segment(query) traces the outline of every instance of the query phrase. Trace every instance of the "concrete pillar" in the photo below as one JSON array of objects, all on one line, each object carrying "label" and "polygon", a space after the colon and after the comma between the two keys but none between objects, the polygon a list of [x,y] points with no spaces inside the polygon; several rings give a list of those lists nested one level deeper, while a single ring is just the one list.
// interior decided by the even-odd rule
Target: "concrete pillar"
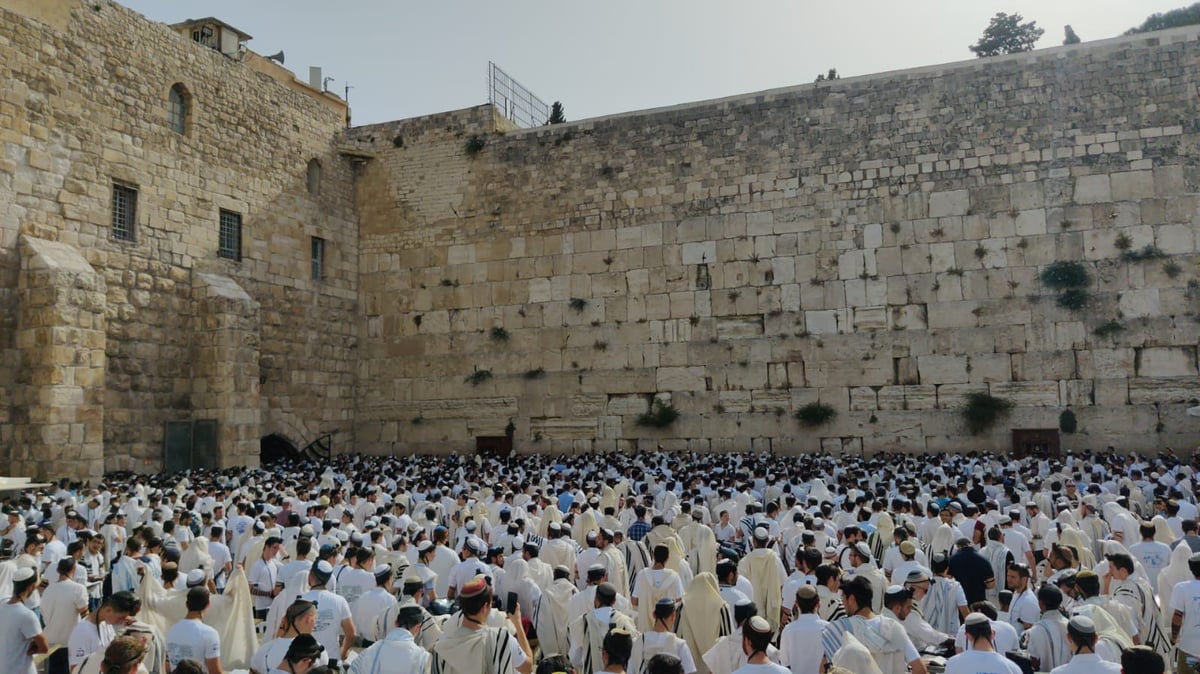
[{"label": "concrete pillar", "polygon": [[73,246],[22,235],[20,242],[21,265],[18,282],[18,310],[16,346],[20,355],[14,417],[14,431],[9,470],[15,475],[46,479],[69,477],[76,479],[99,479],[103,466],[106,323],[106,285],[103,279]]}]

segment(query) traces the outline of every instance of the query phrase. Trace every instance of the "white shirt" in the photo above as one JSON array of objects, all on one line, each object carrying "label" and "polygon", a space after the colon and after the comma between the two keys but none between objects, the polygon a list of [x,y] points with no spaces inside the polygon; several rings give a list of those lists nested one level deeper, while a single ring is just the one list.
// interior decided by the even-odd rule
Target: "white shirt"
[{"label": "white shirt", "polygon": [[1170,560],[1171,548],[1167,544],[1156,541],[1143,541],[1129,547],[1130,554],[1137,560],[1141,562],[1153,589],[1158,587],[1158,576],[1161,570],[1167,566]]},{"label": "white shirt", "polygon": [[[402,672],[414,674],[423,674],[430,670],[431,654],[417,645],[411,632],[406,629],[398,628],[391,631],[384,640],[374,644],[359,654],[349,669],[349,674],[389,674],[393,672]],[[513,649],[513,661],[515,670],[518,653],[524,655],[520,647]],[[510,642],[510,649],[515,645]]]},{"label": "white shirt", "polygon": [[106,648],[116,637],[114,628],[106,622],[101,621],[98,624],[89,619],[80,622],[75,626],[68,638],[68,658],[70,667],[75,667],[85,658],[92,653]]},{"label": "white shirt", "polygon": [[36,668],[28,651],[29,641],[42,632],[38,619],[35,613],[21,604],[13,604],[6,601],[0,604],[0,643],[6,644],[4,648],[0,648],[0,671],[13,674],[36,674]]},{"label": "white shirt", "polygon": [[1123,668],[1119,664],[1105,661],[1093,652],[1088,654],[1077,654],[1066,664],[1052,670],[1052,674],[1121,674]]},{"label": "white shirt", "polygon": [[1021,669],[1016,664],[997,652],[989,651],[970,650],[949,658],[944,674],[978,674],[982,673],[993,674],[1021,674]]},{"label": "white shirt", "polygon": [[821,637],[823,629],[830,624],[814,614],[800,614],[782,630],[780,641],[780,662],[790,669],[793,674],[818,674],[822,656]]},{"label": "white shirt", "polygon": [[64,645],[81,618],[80,610],[88,607],[88,595],[86,587],[72,580],[62,580],[49,586],[43,593],[41,610],[45,625],[45,632],[48,643],[54,645]]},{"label": "white shirt", "polygon": [[342,622],[352,616],[349,605],[343,597],[327,590],[312,590],[299,597],[311,601],[318,602],[317,619],[313,634],[314,638],[323,646],[328,653],[340,655],[340,647],[338,638],[342,631]]},{"label": "white shirt", "polygon": [[[248,581],[252,589],[262,592],[271,592],[279,578],[279,564],[275,559],[267,560],[259,559],[252,566],[248,575]],[[254,610],[265,610],[270,608],[273,598],[269,594],[265,596],[253,595]]]},{"label": "white shirt", "polygon": [[192,659],[204,666],[208,659],[220,659],[220,643],[218,631],[197,619],[183,619],[170,628],[165,636],[169,666],[174,669],[183,659]]},{"label": "white shirt", "polygon": [[362,594],[359,598],[351,607],[352,618],[358,635],[363,636],[371,633],[379,616],[397,603],[396,598],[384,588],[378,587]]},{"label": "white shirt", "polygon": [[[251,658],[250,667],[258,672],[266,673],[276,668],[283,659],[294,637],[277,637],[263,643]],[[317,664],[324,665],[328,663],[328,653],[323,651],[320,656]]]},{"label": "white shirt", "polygon": [[1019,634],[1025,630],[1021,623],[1033,625],[1041,616],[1041,611],[1036,596],[1032,590],[1027,590],[1013,596],[1009,612],[1009,621]]},{"label": "white shirt", "polygon": [[[995,636],[993,646],[998,653],[1005,653],[1019,649],[1019,636],[1013,626],[1007,622],[990,620]],[[966,643],[965,630],[964,626],[960,625],[956,633],[955,646],[965,652],[971,650],[970,645]]]},{"label": "white shirt", "polygon": [[1179,583],[1174,587],[1171,593],[1169,606],[1172,612],[1179,611],[1183,613],[1183,619],[1177,645],[1179,649],[1191,655],[1196,656],[1200,655],[1200,580],[1192,580]]}]

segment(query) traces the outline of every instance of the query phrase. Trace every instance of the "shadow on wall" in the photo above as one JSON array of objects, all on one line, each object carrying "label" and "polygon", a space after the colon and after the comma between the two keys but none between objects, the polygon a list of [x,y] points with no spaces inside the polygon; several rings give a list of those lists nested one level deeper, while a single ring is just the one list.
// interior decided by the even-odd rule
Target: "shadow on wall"
[{"label": "shadow on wall", "polygon": [[298,448],[285,437],[275,434],[271,434],[262,438],[260,442],[260,461],[263,466],[287,459],[293,459],[299,456]]}]

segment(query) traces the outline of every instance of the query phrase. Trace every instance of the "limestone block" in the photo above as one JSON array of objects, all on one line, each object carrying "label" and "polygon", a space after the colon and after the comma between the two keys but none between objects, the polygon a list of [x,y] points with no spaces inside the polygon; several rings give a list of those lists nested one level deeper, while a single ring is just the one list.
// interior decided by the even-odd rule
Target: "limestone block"
[{"label": "limestone block", "polygon": [[928,327],[926,318],[927,306],[923,304],[908,304],[901,306],[896,306],[891,308],[891,328],[902,330],[923,330]]},{"label": "limestone block", "polygon": [[971,393],[989,393],[989,384],[942,384],[936,386],[937,392],[937,409],[958,410],[966,405],[966,396]]},{"label": "limestone block", "polygon": [[656,387],[658,391],[704,391],[706,387],[705,379],[707,372],[705,367],[695,366],[691,367],[659,367],[656,371]]},{"label": "limestone block", "polygon": [[1156,287],[1140,290],[1131,290],[1120,293],[1119,308],[1122,315],[1128,318],[1160,315],[1161,311],[1159,300],[1159,291]]},{"label": "limestone block", "polygon": [[597,438],[604,440],[616,440],[623,437],[622,426],[623,419],[619,416],[601,416],[597,418]]},{"label": "limestone block", "polygon": [[530,420],[530,433],[535,436],[539,435],[549,440],[589,440],[597,437],[598,425],[597,419],[543,418]]},{"label": "limestone block", "polygon": [[718,391],[718,403],[725,412],[730,413],[748,413],[752,404],[752,397],[750,391],[731,390],[729,391]]},{"label": "limestone block", "polygon": [[1197,374],[1196,355],[1196,346],[1175,346],[1173,347],[1148,347],[1135,350],[1135,376],[1146,378],[1192,377]]},{"label": "limestone block", "polygon": [[1109,174],[1081,176],[1076,178],[1074,193],[1074,203],[1079,204],[1089,204],[1109,202],[1113,201]]},{"label": "limestone block", "polygon": [[1024,210],[1019,212],[1015,221],[1015,234],[1018,236],[1035,236],[1047,234],[1047,218],[1045,209],[1032,209],[1030,210]]},{"label": "limestone block", "polygon": [[866,273],[866,264],[863,250],[849,250],[840,254],[838,258],[838,278],[843,280],[852,279],[858,279]]},{"label": "limestone block", "polygon": [[928,324],[930,329],[972,327],[976,327],[979,322],[978,316],[983,312],[979,303],[975,301],[961,301],[957,302],[937,302],[928,306]]},{"label": "limestone block", "polygon": [[717,338],[722,339],[740,339],[756,337],[764,335],[764,321],[762,315],[754,316],[736,316],[716,318]]},{"label": "limestone block", "polygon": [[1012,382],[998,382],[990,384],[991,395],[1006,399],[1019,407],[1056,406],[1060,405],[1058,385],[1056,381],[1016,381]]},{"label": "limestone block", "polygon": [[956,267],[955,256],[955,248],[953,243],[945,242],[940,243],[933,243],[929,245],[930,265],[930,269],[935,272],[945,272]]},{"label": "limestone block", "polygon": [[970,192],[966,190],[952,190],[954,191],[934,192],[929,194],[929,217],[934,218],[948,216],[957,216],[966,215],[970,208]]},{"label": "limestone block", "polygon": [[872,387],[861,386],[850,388],[850,410],[855,411],[877,410],[878,406],[875,390]]},{"label": "limestone block", "polygon": [[[1011,201],[1011,209],[1022,210],[1039,209],[1046,205],[1045,202],[1046,198],[1042,182],[1025,182],[1023,183],[1015,183],[1010,186],[1009,193]],[[998,208],[993,210],[1002,210]]]},{"label": "limestone block", "polygon": [[1118,379],[1094,379],[1094,388],[1095,405],[1102,407],[1121,407],[1129,404],[1129,383],[1126,378]]},{"label": "limestone block", "polygon": [[802,387],[807,385],[805,362],[798,360],[787,363],[787,376],[790,386],[795,387]]},{"label": "limestone block", "polygon": [[1128,391],[1130,404],[1176,403],[1187,403],[1194,404],[1195,400],[1200,400],[1200,378],[1190,377],[1154,378],[1136,377],[1128,379]]},{"label": "limestone block", "polygon": [[738,365],[726,368],[726,381],[728,386],[748,390],[766,388],[768,380],[766,363],[749,363],[744,366]]},{"label": "limestone block", "polygon": [[1128,201],[1155,196],[1155,187],[1154,172],[1150,170],[1118,172],[1110,174],[1111,184],[1111,197],[1113,201]]},{"label": "limestone block", "polygon": [[699,264],[712,263],[716,261],[716,241],[697,241],[699,242],[685,243],[682,246],[682,260],[683,264]]},{"label": "limestone block", "polygon": [[1009,353],[992,353],[990,354],[974,354],[969,357],[970,370],[969,375],[969,381],[973,383],[998,382],[1008,381],[1012,379],[1012,367]]},{"label": "limestone block", "polygon": [[1079,407],[1093,405],[1095,397],[1094,388],[1094,380],[1065,380],[1060,383],[1060,397],[1064,400],[1066,405]]},{"label": "limestone block", "polygon": [[838,317],[842,310],[823,310],[821,311],[808,311],[804,312],[805,324],[807,332],[815,335],[826,334],[836,334],[838,331]]},{"label": "limestone block", "polygon": [[877,306],[875,307],[858,307],[853,310],[854,330],[865,331],[888,329],[888,311],[886,306]]},{"label": "limestone block", "polygon": [[774,283],[782,285],[795,283],[796,278],[796,271],[795,258],[791,257],[776,257],[770,259],[772,277]]},{"label": "limestone block", "polygon": [[1191,254],[1197,251],[1195,231],[1193,225],[1174,224],[1155,226],[1155,238],[1157,247],[1165,253],[1170,255],[1177,254]]},{"label": "limestone block", "polygon": [[968,376],[966,371],[967,359],[961,356],[926,355],[918,357],[918,366],[921,382],[927,384],[960,384],[968,382]]}]

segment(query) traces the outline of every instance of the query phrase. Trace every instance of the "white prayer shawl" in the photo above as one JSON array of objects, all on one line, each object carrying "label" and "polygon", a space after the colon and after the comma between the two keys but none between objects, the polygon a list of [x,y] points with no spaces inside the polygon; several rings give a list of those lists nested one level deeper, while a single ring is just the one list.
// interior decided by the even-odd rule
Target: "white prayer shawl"
[{"label": "white prayer shawl", "polygon": [[842,645],[833,656],[831,664],[845,669],[854,674],[882,674],[871,653],[852,633],[846,633],[843,637]]},{"label": "white prayer shawl", "polygon": [[[721,638],[709,649],[703,654],[701,659],[712,674],[731,674],[747,664],[748,658],[743,649],[742,631],[739,627],[729,635]],[[779,664],[779,652],[773,645],[768,645],[766,655],[772,663]],[[698,660],[696,664],[699,672],[700,663]]]},{"label": "white prayer shawl", "polygon": [[194,539],[188,549],[182,552],[179,563],[179,576],[186,576],[190,571],[203,568],[208,579],[213,579],[215,572],[213,568],[214,561],[208,550],[209,539],[202,536]]},{"label": "white prayer shawl", "polygon": [[1174,613],[1170,608],[1170,599],[1173,589],[1178,583],[1188,581],[1194,578],[1189,569],[1188,559],[1193,553],[1186,540],[1182,540],[1172,552],[1168,566],[1160,571],[1158,578],[1158,595],[1161,605],[1161,617],[1164,625],[1170,625]]},{"label": "white prayer shawl", "polygon": [[[1119,663],[1120,651],[1133,647],[1133,641],[1127,632],[1112,615],[1104,607],[1097,603],[1084,603],[1076,606],[1072,611],[1072,616],[1081,615],[1089,617],[1095,623],[1098,640],[1107,641],[1117,648],[1103,650],[1098,642],[1096,652],[1107,660]],[[1115,654],[1116,659],[1112,659]]]},{"label": "white prayer shawl", "polygon": [[1091,568],[1095,566],[1096,560],[1090,541],[1088,541],[1086,536],[1079,530],[1073,527],[1068,527],[1064,526],[1059,536],[1059,540],[1060,544],[1066,545],[1074,550],[1082,567]]},{"label": "white prayer shawl", "polygon": [[13,576],[17,570],[17,566],[13,560],[7,560],[0,563],[0,600],[5,601],[12,596],[13,590]]},{"label": "white prayer shawl", "polygon": [[636,607],[637,615],[636,627],[643,632],[653,629],[655,621],[653,615],[656,603],[661,599],[665,598],[678,599],[669,593],[675,586],[674,580],[678,578],[678,574],[665,568],[657,572],[653,569],[647,569],[640,573],[647,578],[646,584],[649,588],[651,594],[647,597],[637,597],[639,603]]},{"label": "white prayer shawl", "polygon": [[476,631],[458,624],[448,627],[434,647],[431,670],[433,674],[515,674],[513,663],[513,654],[510,650],[510,633],[502,628],[483,628]]},{"label": "white prayer shawl", "polygon": [[608,581],[617,587],[619,592],[624,588],[630,587],[630,580],[623,553],[614,545],[610,544],[601,550],[600,562],[607,568]]},{"label": "white prayer shawl", "polygon": [[570,599],[579,591],[568,579],[558,579],[543,591],[532,616],[533,624],[538,636],[540,650],[543,656],[556,655],[567,656],[569,645],[567,629],[570,618],[567,609]]},{"label": "white prayer shawl", "polygon": [[574,655],[571,659],[579,674],[595,674],[603,669],[602,648],[604,636],[613,628],[621,628],[627,630],[636,640],[638,633],[632,620],[626,615],[618,611],[612,611],[607,622],[602,622],[597,613],[597,609],[591,609],[574,619],[569,628],[570,651]]},{"label": "white prayer shawl", "polygon": [[[719,593],[717,582],[714,573],[700,573],[685,590],[682,606],[678,611],[676,631],[686,642],[693,655],[706,653],[721,638],[734,632],[731,611]],[[699,674],[710,674],[709,668],[702,658],[693,658]]]},{"label": "white prayer shawl", "polygon": [[779,630],[780,614],[782,603],[782,587],[784,579],[780,572],[780,560],[773,550],[766,548],[760,548],[752,551],[739,562],[738,573],[746,578],[752,585],[754,590],[752,598],[758,609],[759,614],[767,620],[773,632]]},{"label": "white prayer shawl", "polygon": [[592,531],[598,531],[599,528],[597,523],[595,510],[590,508],[577,516],[571,530],[571,537],[581,546],[587,546],[587,534]]},{"label": "white prayer shawl", "polygon": [[933,532],[932,539],[926,551],[927,555],[930,557],[937,553],[949,553],[953,550],[955,542],[958,536],[958,531],[953,527],[944,523],[938,525]]},{"label": "white prayer shawl", "polygon": [[[631,539],[625,539],[618,547],[624,552],[627,569],[631,582],[635,581],[638,574],[645,568],[649,568],[652,564],[651,556],[641,541],[635,541]],[[632,593],[633,587],[628,588],[618,588],[619,591]]]},{"label": "white prayer shawl", "polygon": [[938,576],[932,578],[928,591],[921,601],[920,610],[922,617],[937,631],[951,635],[955,635],[960,624],[960,612],[956,604],[957,590],[960,586],[954,578]]},{"label": "white prayer shawl", "polygon": [[846,635],[851,634],[867,648],[882,674],[904,674],[908,669],[908,664],[904,659],[907,636],[903,626],[894,620],[880,615],[877,620],[869,621],[857,615],[832,622],[823,631],[821,639],[825,658],[832,662],[846,643]]},{"label": "white prayer shawl", "polygon": [[[402,601],[397,602],[377,618],[369,634],[362,636],[373,641],[378,641],[396,627],[396,620],[399,610],[406,606],[417,606],[411,596],[405,596]],[[434,645],[440,637],[442,621],[433,616],[423,607],[419,607],[422,614],[422,624],[416,639],[417,644],[427,651],[432,652]]]},{"label": "white prayer shawl", "polygon": [[702,524],[693,524],[681,531],[681,539],[686,535],[689,540],[684,540],[687,554],[688,563],[693,575],[705,572],[715,573],[715,568],[717,552],[717,543],[712,529]]},{"label": "white prayer shawl", "polygon": [[1147,645],[1157,651],[1167,659],[1171,649],[1168,633],[1163,629],[1159,608],[1148,580],[1130,578],[1118,582],[1112,593],[1115,601],[1124,605],[1136,619],[1138,628],[1137,635],[1139,643]]},{"label": "white prayer shawl", "polygon": [[[252,599],[244,571],[239,568],[230,576],[224,595],[212,595],[210,605],[202,621],[218,631],[220,638],[222,666],[227,670],[248,668],[250,660],[258,645],[252,611]],[[187,613],[186,604],[186,593],[165,590],[158,580],[147,574],[143,579],[138,591],[143,604],[141,619],[164,634],[176,623],[184,619]]]},{"label": "white prayer shawl", "polygon": [[634,640],[630,659],[627,670],[628,674],[645,674],[648,660],[657,654],[665,654],[675,656],[680,652],[680,648],[686,648],[686,643],[676,635],[670,632],[658,633],[664,636],[659,644],[652,644],[647,642],[646,633],[644,632]]},{"label": "white prayer shawl", "polygon": [[501,589],[506,602],[508,593],[516,593],[523,616],[532,616],[537,602],[540,598],[541,591],[528,575],[529,565],[525,560],[521,559],[510,560],[505,568],[504,583]]}]

